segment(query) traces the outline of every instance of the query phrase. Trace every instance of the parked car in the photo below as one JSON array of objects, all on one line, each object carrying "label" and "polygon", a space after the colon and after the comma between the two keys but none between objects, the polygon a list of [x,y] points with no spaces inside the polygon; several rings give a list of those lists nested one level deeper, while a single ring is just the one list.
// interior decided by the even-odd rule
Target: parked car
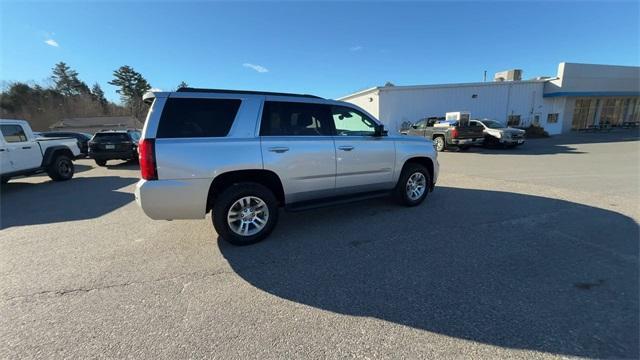
[{"label": "parked car", "polygon": [[273,230],[278,218],[278,208],[298,210],[357,199],[392,194],[405,206],[419,205],[433,189],[438,176],[437,156],[431,141],[415,137],[389,137],[382,124],[367,112],[352,104],[308,95],[181,88],[176,92],[146,93],[144,100],[152,103],[139,146],[141,175],[135,191],[136,201],[151,219],[186,219],[203,218],[211,209],[214,227],[221,238],[235,245],[246,245],[262,240]]},{"label": "parked car", "polygon": [[81,154],[76,140],[71,138],[54,138],[50,139],[36,138],[28,122],[21,120],[0,119],[0,163],[0,179],[2,183],[7,183],[12,177],[25,176],[46,172],[52,180],[59,181],[71,179],[74,174],[74,166],[72,160]]},{"label": "parked car", "polygon": [[92,135],[87,133],[77,132],[69,132],[53,131],[48,132],[41,132],[36,134],[36,136],[44,138],[75,138],[78,142],[79,147],[82,155],[87,157],[88,153],[88,141],[91,139]]},{"label": "parked car", "polygon": [[95,134],[88,143],[89,157],[95,160],[97,166],[105,166],[108,160],[128,160],[137,161],[138,157],[138,142],[140,138],[140,131],[136,130],[111,130],[107,131],[102,131]]},{"label": "parked car", "polygon": [[524,130],[508,127],[498,121],[487,119],[480,120],[471,120],[471,123],[476,125],[482,127],[485,138],[484,145],[487,146],[497,145],[510,146],[516,146],[524,144],[525,140],[525,132]]},{"label": "parked car", "polygon": [[402,132],[402,134],[409,135],[417,135],[432,140],[437,151],[441,152],[452,147],[465,151],[474,145],[481,145],[484,140],[483,128],[471,124],[467,121],[452,120],[452,121],[443,120],[443,118],[424,118],[411,125],[409,129]]}]

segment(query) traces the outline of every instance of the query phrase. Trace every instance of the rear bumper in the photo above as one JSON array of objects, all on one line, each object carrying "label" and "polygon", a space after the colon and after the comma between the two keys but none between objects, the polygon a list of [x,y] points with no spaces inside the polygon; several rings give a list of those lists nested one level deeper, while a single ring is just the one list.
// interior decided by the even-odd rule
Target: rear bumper
[{"label": "rear bumper", "polygon": [[479,145],[483,143],[484,141],[484,137],[480,137],[482,138],[459,139],[451,139],[451,144],[454,145]]},{"label": "rear bumper", "polygon": [[146,180],[142,179],[136,184],[135,193],[135,198],[137,203],[148,217],[157,220],[190,219],[201,219],[205,217],[208,193],[212,180],[208,179],[161,180]]},{"label": "rear bumper", "polygon": [[99,160],[123,159],[130,159],[137,158],[137,152],[130,150],[125,151],[111,151],[107,152],[107,151],[94,152],[90,151],[88,154],[88,157]]}]

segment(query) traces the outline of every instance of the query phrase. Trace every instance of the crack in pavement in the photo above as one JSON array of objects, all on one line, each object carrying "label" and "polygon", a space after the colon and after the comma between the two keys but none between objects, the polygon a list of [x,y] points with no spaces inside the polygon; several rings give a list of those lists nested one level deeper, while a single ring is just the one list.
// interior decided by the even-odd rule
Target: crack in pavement
[{"label": "crack in pavement", "polygon": [[[149,280],[141,281],[134,281],[122,283],[105,285],[88,288],[62,289],[54,290],[46,290],[33,293],[6,298],[2,299],[2,302],[9,302],[17,299],[21,299],[45,295],[63,296],[108,289],[113,288],[126,287],[132,285],[147,284],[152,283],[176,280],[182,278],[196,276],[202,273],[196,272],[192,273],[182,274],[170,277]],[[225,274],[235,273],[234,271],[228,270],[219,271],[203,274],[195,279],[193,279],[187,283],[188,285],[193,281],[201,280],[210,277]],[[179,294],[182,294],[186,285],[184,283]]]}]

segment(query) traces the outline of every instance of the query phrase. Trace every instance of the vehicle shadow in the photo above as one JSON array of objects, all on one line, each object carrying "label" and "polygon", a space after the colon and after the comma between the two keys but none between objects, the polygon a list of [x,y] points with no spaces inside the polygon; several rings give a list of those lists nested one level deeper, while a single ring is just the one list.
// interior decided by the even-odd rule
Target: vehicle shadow
[{"label": "vehicle shadow", "polygon": [[598,132],[594,133],[586,132],[574,132],[566,134],[558,135],[547,138],[527,139],[524,145],[514,147],[502,148],[498,146],[490,147],[475,147],[470,150],[475,153],[494,155],[534,155],[557,154],[584,154],[587,152],[578,150],[578,146],[582,144],[625,142],[640,141],[640,132],[636,129],[617,129],[610,132]]},{"label": "vehicle shadow", "polygon": [[137,161],[126,161],[114,162],[112,161],[106,165],[106,168],[110,170],[135,170],[139,169],[139,165]]},{"label": "vehicle shadow", "polygon": [[3,184],[0,190],[0,229],[16,226],[40,224],[89,219],[98,217],[121,207],[134,200],[134,194],[117,190],[137,182],[138,178],[107,176],[109,177],[77,177],[68,181],[60,182],[51,181],[40,183],[11,182]]},{"label": "vehicle shadow", "polygon": [[462,339],[514,349],[526,349],[555,354],[604,358],[638,358],[639,314],[638,225],[633,219],[615,212],[555,199],[503,192],[437,187],[424,204],[413,208],[400,207],[388,200],[382,199],[299,213],[283,213],[278,226],[268,240],[248,247],[233,247],[219,238],[219,248],[235,272],[252,285],[281,298],[344,315],[369,317]]}]

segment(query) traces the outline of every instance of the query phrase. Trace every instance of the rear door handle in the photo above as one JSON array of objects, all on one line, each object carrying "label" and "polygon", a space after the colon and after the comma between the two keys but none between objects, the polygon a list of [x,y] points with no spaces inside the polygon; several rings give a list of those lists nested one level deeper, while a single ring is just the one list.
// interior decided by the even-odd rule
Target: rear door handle
[{"label": "rear door handle", "polygon": [[349,145],[341,145],[343,146],[339,146],[338,149],[345,151],[350,151],[354,149],[354,147]]},{"label": "rear door handle", "polygon": [[289,151],[289,148],[287,147],[271,147],[267,149],[271,152],[282,153]]},{"label": "rear door handle", "polygon": [[31,146],[23,146],[22,149],[31,149]]}]

